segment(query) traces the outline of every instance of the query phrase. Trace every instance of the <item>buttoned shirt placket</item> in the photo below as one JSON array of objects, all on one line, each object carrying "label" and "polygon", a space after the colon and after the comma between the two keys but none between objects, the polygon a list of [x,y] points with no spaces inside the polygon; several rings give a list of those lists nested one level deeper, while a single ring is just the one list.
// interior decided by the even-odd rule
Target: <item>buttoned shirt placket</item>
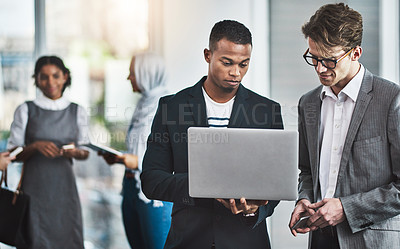
[{"label": "buttoned shirt placket", "polygon": [[344,104],[343,104],[346,100],[347,96],[341,92],[334,106],[334,123],[332,127],[333,128],[332,133],[332,146],[330,164],[330,171],[328,181],[328,186],[325,198],[332,198],[335,192],[337,177],[339,169],[343,146],[343,141],[341,141],[342,136],[343,116],[343,110]]}]

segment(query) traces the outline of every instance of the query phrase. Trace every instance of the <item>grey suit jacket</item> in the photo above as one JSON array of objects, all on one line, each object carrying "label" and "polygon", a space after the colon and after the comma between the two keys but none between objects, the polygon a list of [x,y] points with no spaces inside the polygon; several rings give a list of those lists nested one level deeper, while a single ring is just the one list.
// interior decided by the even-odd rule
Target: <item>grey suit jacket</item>
[{"label": "grey suit jacket", "polygon": [[[344,145],[337,182],[335,197],[341,200],[346,217],[345,221],[337,225],[337,229],[340,247],[355,249],[400,248],[400,86],[378,77],[365,70],[364,76]],[[320,93],[323,86],[320,86],[301,97],[298,108],[299,114],[299,167],[300,171],[299,180],[299,199],[305,198],[315,203],[319,189],[319,159],[320,149],[319,136],[321,104]]]}]

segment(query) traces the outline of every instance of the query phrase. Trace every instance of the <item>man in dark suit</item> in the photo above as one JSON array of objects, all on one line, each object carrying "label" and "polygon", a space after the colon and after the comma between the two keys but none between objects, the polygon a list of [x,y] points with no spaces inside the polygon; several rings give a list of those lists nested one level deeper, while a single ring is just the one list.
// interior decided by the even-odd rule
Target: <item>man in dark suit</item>
[{"label": "man in dark suit", "polygon": [[313,249],[375,249],[400,248],[400,87],[396,84],[376,76],[371,73],[358,62],[363,51],[361,45],[363,27],[361,14],[344,4],[324,4],[301,29],[308,40],[308,49],[303,56],[307,63],[314,67],[322,85],[302,96],[299,102],[299,167],[301,171],[299,177],[299,199],[293,212],[289,226],[292,227],[301,216],[310,215],[307,228],[290,229],[293,234],[310,232],[309,247]]},{"label": "man in dark suit", "polygon": [[143,193],[149,198],[173,202],[172,222],[165,248],[184,248],[197,249],[214,248],[218,249],[233,248],[270,248],[265,218],[271,215],[278,201],[248,200],[241,198],[239,202],[234,200],[191,198],[188,193],[188,164],[187,129],[192,126],[203,127],[231,127],[283,129],[280,105],[243,87],[241,82],[249,67],[252,48],[252,40],[250,31],[242,24],[235,21],[225,20],[215,24],[210,34],[209,49],[204,49],[204,58],[209,65],[208,75],[204,77],[196,84],[175,94],[160,99],[158,110],[154,119],[152,129],[143,163],[143,171],[141,175]]}]

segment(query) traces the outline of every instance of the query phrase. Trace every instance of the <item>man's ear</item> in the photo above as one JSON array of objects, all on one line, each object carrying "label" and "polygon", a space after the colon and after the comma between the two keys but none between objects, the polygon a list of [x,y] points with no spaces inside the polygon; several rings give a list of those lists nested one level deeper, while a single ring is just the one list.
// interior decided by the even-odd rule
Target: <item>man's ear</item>
[{"label": "man's ear", "polygon": [[352,60],[357,61],[359,60],[362,54],[362,48],[360,46],[356,46],[358,47],[354,48],[354,52],[352,54]]},{"label": "man's ear", "polygon": [[211,57],[211,51],[209,49],[205,48],[204,51],[204,57],[207,63],[210,63]]}]

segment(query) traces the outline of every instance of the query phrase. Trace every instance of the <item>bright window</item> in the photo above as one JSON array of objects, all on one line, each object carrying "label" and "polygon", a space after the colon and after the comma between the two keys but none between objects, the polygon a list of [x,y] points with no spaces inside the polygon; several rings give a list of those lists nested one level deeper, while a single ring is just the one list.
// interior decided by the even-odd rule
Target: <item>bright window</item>
[{"label": "bright window", "polygon": [[[8,133],[16,107],[25,101],[35,99],[36,91],[32,77],[35,60],[34,55],[56,55],[62,58],[71,72],[72,86],[64,93],[70,100],[85,107],[91,119],[90,131],[93,142],[109,145],[120,150],[125,150],[125,136],[138,96],[133,93],[128,79],[130,58],[136,52],[149,49],[148,12],[148,0],[72,0],[66,1],[48,0],[44,1],[20,0],[16,1],[0,0],[0,43],[0,128],[1,134],[0,151],[4,151]],[[120,204],[121,200],[120,194],[124,169],[121,165],[109,166],[93,151],[88,160],[74,163],[83,214],[85,248],[129,248],[122,223]],[[45,19],[45,26],[40,26],[37,32],[45,33],[45,42],[36,47],[44,51],[35,51],[35,30],[34,3],[45,3],[45,13],[39,13],[39,17]],[[18,173],[19,167],[9,167],[11,186],[19,177]]]}]

